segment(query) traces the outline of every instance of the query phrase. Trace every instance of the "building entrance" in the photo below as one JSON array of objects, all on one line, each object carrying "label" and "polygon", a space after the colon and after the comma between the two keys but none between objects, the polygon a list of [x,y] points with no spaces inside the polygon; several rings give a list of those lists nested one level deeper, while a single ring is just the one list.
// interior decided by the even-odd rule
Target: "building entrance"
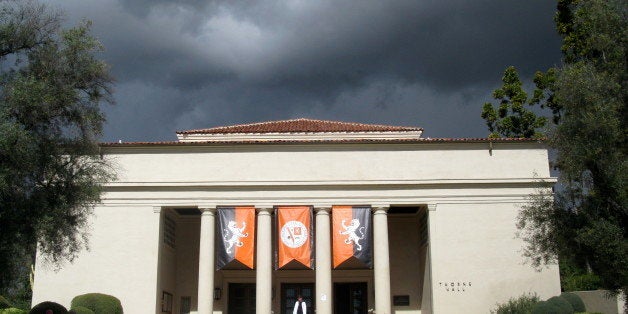
[{"label": "building entrance", "polygon": [[367,282],[354,282],[350,283],[334,283],[334,314],[367,314]]},{"label": "building entrance", "polygon": [[314,313],[314,283],[283,283],[281,286],[282,295],[281,296],[281,314],[292,314],[294,309],[295,302],[297,301],[297,296],[301,295],[303,299],[307,306],[307,313]]},{"label": "building entrance", "polygon": [[228,308],[228,314],[246,314],[255,313],[256,305],[256,285],[253,283],[229,283]]}]

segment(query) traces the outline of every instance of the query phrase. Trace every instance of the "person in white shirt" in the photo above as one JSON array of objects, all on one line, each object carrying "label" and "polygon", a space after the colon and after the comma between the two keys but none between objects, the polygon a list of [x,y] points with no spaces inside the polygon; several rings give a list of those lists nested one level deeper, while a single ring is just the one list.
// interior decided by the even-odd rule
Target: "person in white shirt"
[{"label": "person in white shirt", "polygon": [[293,314],[307,314],[307,308],[306,304],[301,295],[300,294],[297,298],[297,300],[295,303],[294,307]]}]

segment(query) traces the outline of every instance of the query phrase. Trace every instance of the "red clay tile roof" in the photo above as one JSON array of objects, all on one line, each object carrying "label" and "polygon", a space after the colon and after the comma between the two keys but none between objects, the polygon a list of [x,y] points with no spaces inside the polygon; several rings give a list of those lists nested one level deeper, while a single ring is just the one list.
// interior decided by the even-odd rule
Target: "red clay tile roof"
[{"label": "red clay tile roof", "polygon": [[382,125],[320,120],[302,118],[296,119],[236,125],[193,130],[179,131],[175,133],[180,134],[215,134],[238,133],[299,133],[322,132],[382,132],[405,131],[422,131],[423,129],[419,127],[411,127]]}]

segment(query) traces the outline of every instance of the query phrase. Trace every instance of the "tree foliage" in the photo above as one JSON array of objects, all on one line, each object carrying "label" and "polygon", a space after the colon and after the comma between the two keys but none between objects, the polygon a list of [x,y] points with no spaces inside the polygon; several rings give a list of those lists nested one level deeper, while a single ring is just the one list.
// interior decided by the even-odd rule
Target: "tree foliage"
[{"label": "tree foliage", "polygon": [[550,135],[550,144],[557,154],[555,165],[560,172],[559,185],[553,201],[551,195],[542,193],[532,196],[532,202],[521,212],[519,224],[523,237],[528,243],[526,253],[536,265],[551,261],[558,257],[568,260],[597,275],[600,280],[600,287],[612,290],[628,292],[628,213],[626,139],[628,132],[626,126],[627,76],[628,4],[621,0],[559,0],[556,21],[558,31],[563,38],[564,65],[557,70],[552,93],[561,115],[556,128]]},{"label": "tree foliage", "polygon": [[56,263],[73,258],[86,243],[85,228],[91,205],[99,201],[101,183],[111,178],[110,170],[100,157],[96,140],[101,133],[104,117],[100,109],[101,102],[111,102],[111,79],[106,64],[94,57],[103,47],[90,33],[90,22],[85,22],[71,29],[61,29],[61,14],[33,1],[1,1],[0,6],[0,135],[0,247],[0,290],[10,287],[15,280],[28,274],[36,246],[42,255]]},{"label": "tree foliage", "polygon": [[[541,130],[547,123],[547,119],[542,116],[538,116],[532,111],[526,108],[526,105],[531,106],[540,102],[545,96],[543,89],[537,88],[533,96],[529,98],[527,93],[523,90],[521,81],[515,68],[511,66],[505,70],[502,80],[503,84],[501,88],[494,90],[492,96],[500,102],[496,110],[492,103],[485,103],[483,107],[482,116],[486,121],[490,132],[490,137],[494,137],[539,138],[544,136]],[[537,76],[540,84],[546,83],[550,79],[550,75],[545,75],[539,72]],[[551,74],[554,72],[547,72]]]}]

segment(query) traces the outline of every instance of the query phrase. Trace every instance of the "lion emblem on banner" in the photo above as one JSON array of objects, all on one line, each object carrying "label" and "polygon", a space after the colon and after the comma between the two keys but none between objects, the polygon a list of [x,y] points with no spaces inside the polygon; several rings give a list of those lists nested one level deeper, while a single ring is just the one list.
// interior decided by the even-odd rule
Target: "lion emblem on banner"
[{"label": "lion emblem on banner", "polygon": [[224,236],[224,240],[227,245],[226,252],[230,254],[235,245],[237,247],[241,247],[245,244],[239,240],[243,237],[248,237],[248,233],[243,233],[246,227],[246,222],[242,222],[242,227],[238,228],[236,221],[229,221],[228,225],[226,229],[224,229],[225,234]]},{"label": "lion emblem on banner", "polygon": [[[360,223],[359,219],[352,219],[350,224],[346,226],[346,219],[343,219],[341,222],[342,227],[346,230],[338,232],[342,235],[347,235],[347,237],[344,241],[345,244],[349,244],[354,243],[356,246],[358,251],[362,251],[362,247],[359,242],[361,240],[365,238],[364,231],[365,227],[360,227]],[[358,236],[357,232],[358,232],[362,235]]]}]

